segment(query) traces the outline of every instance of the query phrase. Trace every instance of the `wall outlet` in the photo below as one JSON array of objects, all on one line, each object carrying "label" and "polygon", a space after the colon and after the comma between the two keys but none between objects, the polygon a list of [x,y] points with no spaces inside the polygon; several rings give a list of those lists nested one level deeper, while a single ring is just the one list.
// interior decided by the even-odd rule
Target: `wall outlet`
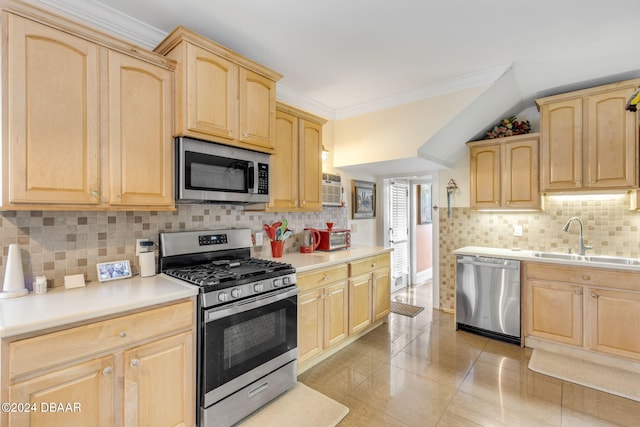
[{"label": "wall outlet", "polygon": [[264,233],[260,231],[255,233],[255,246],[263,246],[263,239]]},{"label": "wall outlet", "polygon": [[523,234],[523,226],[521,225],[514,225],[514,236],[519,236],[520,238]]},{"label": "wall outlet", "polygon": [[140,252],[146,252],[147,250],[147,248],[146,247],[141,245],[141,242],[148,242],[151,240],[149,239],[136,239],[136,256],[140,254]]}]

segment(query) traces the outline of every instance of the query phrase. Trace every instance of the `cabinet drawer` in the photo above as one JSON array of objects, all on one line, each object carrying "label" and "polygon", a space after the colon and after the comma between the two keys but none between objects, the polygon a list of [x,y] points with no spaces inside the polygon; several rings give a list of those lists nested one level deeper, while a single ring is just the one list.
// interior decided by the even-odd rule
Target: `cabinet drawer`
[{"label": "cabinet drawer", "polygon": [[369,273],[377,269],[386,268],[390,267],[390,257],[388,253],[383,254],[358,260],[349,263],[350,270],[349,275],[352,276]]},{"label": "cabinet drawer", "polygon": [[307,273],[302,273],[297,276],[297,284],[301,292],[323,286],[341,280],[347,279],[348,275],[348,268],[346,263],[339,266],[317,270]]},{"label": "cabinet drawer", "polygon": [[112,350],[117,348],[129,346],[142,341],[174,331],[192,327],[194,318],[192,300],[181,303],[141,312],[103,321],[93,323],[18,341],[9,344],[10,378],[36,370]]},{"label": "cabinet drawer", "polygon": [[640,290],[640,272],[627,271],[611,269],[590,268],[586,268],[579,266],[567,266],[543,263],[527,263],[525,265],[525,278],[588,285],[596,285],[600,287],[608,287],[627,290]]}]

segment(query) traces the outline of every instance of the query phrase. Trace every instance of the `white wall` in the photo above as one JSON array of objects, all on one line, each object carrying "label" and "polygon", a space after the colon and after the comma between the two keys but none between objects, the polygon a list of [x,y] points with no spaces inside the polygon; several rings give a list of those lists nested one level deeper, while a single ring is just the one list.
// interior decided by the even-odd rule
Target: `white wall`
[{"label": "white wall", "polygon": [[486,86],[478,87],[427,99],[335,122],[334,135],[334,143],[335,152],[332,164],[336,167],[416,157],[420,147],[443,126],[450,121],[485,90]]}]

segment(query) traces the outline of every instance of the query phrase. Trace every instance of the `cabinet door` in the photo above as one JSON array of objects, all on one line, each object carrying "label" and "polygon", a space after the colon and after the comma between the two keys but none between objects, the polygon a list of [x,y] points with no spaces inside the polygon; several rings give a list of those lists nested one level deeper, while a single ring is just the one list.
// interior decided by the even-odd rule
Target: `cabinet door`
[{"label": "cabinet door", "polygon": [[636,151],[638,143],[637,138],[637,125],[636,114],[625,110],[626,101],[635,93],[635,86],[588,97],[588,132],[587,181],[584,186],[601,188],[614,187],[631,187],[637,185]]},{"label": "cabinet door", "polygon": [[187,332],[131,349],[124,353],[124,426],[175,426],[179,425],[190,426],[195,424],[195,378],[194,370],[195,360],[193,352],[193,333]]},{"label": "cabinet door", "polygon": [[578,346],[583,346],[583,287],[560,283],[554,283],[531,280],[527,280],[527,295],[526,306],[527,319],[526,329],[527,335]]},{"label": "cabinet door", "polygon": [[589,294],[590,340],[589,345],[590,349],[615,355],[640,359],[640,334],[636,326],[640,324],[640,294],[633,292],[612,291],[597,289],[591,289]]},{"label": "cabinet door", "polygon": [[340,342],[348,336],[348,283],[346,280],[325,288],[325,310],[324,333],[324,339],[325,349]]},{"label": "cabinet door", "polygon": [[173,100],[172,93],[172,72],[137,59],[115,52],[109,52],[109,120],[110,204],[130,206],[158,206],[171,207],[175,204],[173,198],[172,125],[171,121]]},{"label": "cabinet door", "polygon": [[501,166],[500,153],[501,149],[500,145],[495,144],[493,145],[471,147],[470,152],[470,162],[471,202],[471,208],[498,208],[501,204],[500,194]]},{"label": "cabinet door", "polygon": [[[13,412],[9,414],[9,426],[27,426],[68,427],[101,426],[110,427],[114,425],[114,393],[115,389],[114,370],[114,356],[108,356],[93,360],[75,365],[21,382],[15,384],[9,387],[9,401],[16,403],[28,403],[35,404],[35,410],[30,412]],[[58,406],[52,403],[64,405],[64,411],[58,410]]]},{"label": "cabinet door", "polygon": [[502,169],[503,173],[502,186],[503,193],[502,198],[503,207],[510,208],[540,208],[540,203],[539,182],[538,171],[539,167],[538,152],[538,138],[506,143],[503,148],[502,159],[503,165]]},{"label": "cabinet door", "polygon": [[371,275],[367,274],[349,278],[349,330],[350,334],[359,332],[367,327],[371,324],[371,306],[372,302],[371,281]]},{"label": "cabinet door", "polygon": [[274,146],[275,134],[276,88],[275,82],[255,72],[239,67],[239,120],[240,132],[238,138],[241,141],[255,146],[272,150]]},{"label": "cabinet door", "polygon": [[298,295],[298,364],[302,363],[319,353],[323,350],[324,305],[324,294],[323,289],[315,289]]},{"label": "cabinet door", "polygon": [[9,176],[8,201],[12,203],[40,203],[95,204],[100,203],[99,190],[99,46],[64,32],[9,14],[8,19],[8,34],[7,65],[10,78],[3,94],[3,106],[8,117],[8,139],[4,145],[5,166]]},{"label": "cabinet door", "polygon": [[298,153],[298,118],[291,114],[277,110],[276,113],[276,125],[275,152],[271,155],[270,168],[271,177],[270,190],[270,202],[269,206],[276,209],[296,209],[298,205],[299,184],[297,173],[299,168]]},{"label": "cabinet door", "polygon": [[321,155],[322,149],[321,132],[322,126],[317,124],[300,118],[299,142],[300,152],[299,176],[300,184],[300,208],[307,210],[322,210],[322,162]]},{"label": "cabinet door", "polygon": [[391,278],[389,269],[379,270],[373,273],[373,295],[372,299],[373,303],[373,320],[374,322],[383,318],[390,313],[390,302]]},{"label": "cabinet door", "polygon": [[541,141],[541,191],[554,190],[566,190],[582,188],[583,136],[583,101],[581,97],[542,105],[540,111]]},{"label": "cabinet door", "polygon": [[238,93],[238,65],[193,45],[187,43],[186,76],[186,122],[187,130],[213,136],[218,136],[230,140],[237,139]]}]

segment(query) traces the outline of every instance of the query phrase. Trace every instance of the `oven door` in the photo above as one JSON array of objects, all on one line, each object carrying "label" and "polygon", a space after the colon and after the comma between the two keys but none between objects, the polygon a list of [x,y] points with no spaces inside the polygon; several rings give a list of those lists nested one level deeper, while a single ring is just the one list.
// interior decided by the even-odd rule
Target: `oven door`
[{"label": "oven door", "polygon": [[299,290],[296,286],[228,305],[203,311],[201,374],[200,383],[203,390],[201,406],[207,407],[297,358],[297,295]]},{"label": "oven door", "polygon": [[176,158],[177,200],[182,202],[197,201],[261,202],[269,200],[269,155],[233,147],[183,137],[177,139]]}]

